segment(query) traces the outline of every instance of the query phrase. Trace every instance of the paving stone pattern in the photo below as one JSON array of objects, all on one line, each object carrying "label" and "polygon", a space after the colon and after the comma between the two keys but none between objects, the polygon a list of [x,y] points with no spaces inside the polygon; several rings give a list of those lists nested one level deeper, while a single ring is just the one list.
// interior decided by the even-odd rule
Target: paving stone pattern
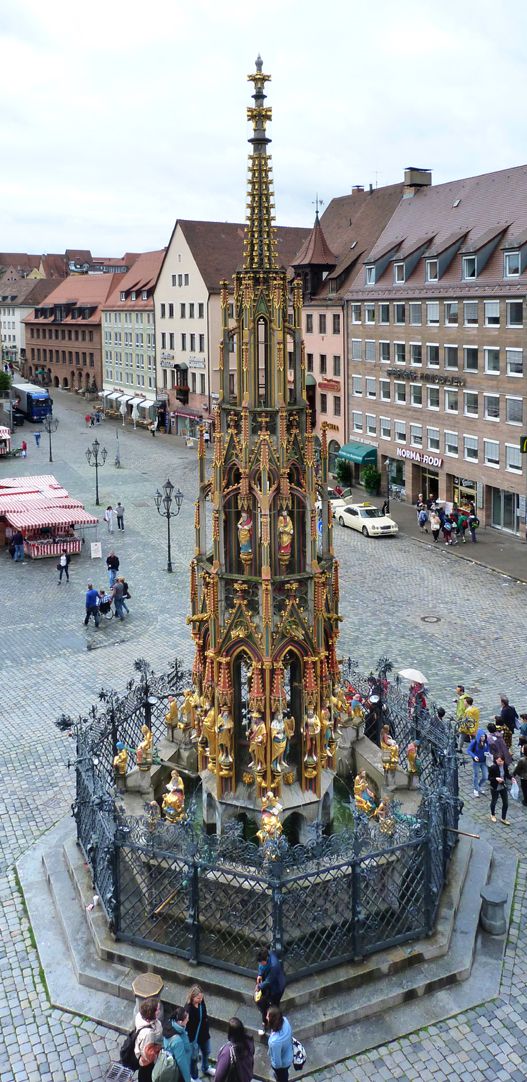
[{"label": "paving stone pattern", "polygon": [[[100,1082],[121,1041],[113,1032],[86,1020],[51,1009],[13,867],[20,854],[69,810],[73,794],[72,741],[52,724],[60,713],[84,713],[102,686],[123,689],[135,659],[143,656],[160,672],[175,655],[192,664],[191,641],[185,619],[188,612],[188,564],[194,548],[193,517],[197,470],[195,452],[170,437],[125,429],[108,419],[96,429],[84,427],[84,402],[56,391],[55,412],[60,420],[50,465],[45,440],[37,451],[29,424],[23,429],[29,445],[29,458],[1,464],[2,475],[53,474],[94,512],[95,477],[84,452],[96,436],[108,450],[108,460],[99,473],[101,514],[108,503],[126,505],[125,531],[109,537],[102,523],[103,558],[114,547],[131,590],[130,616],[95,628],[83,626],[85,588],[89,578],[101,586],[107,581],[104,562],[90,560],[89,533],[82,555],[72,559],[69,584],[58,585],[54,559],[14,564],[5,552],[0,554],[2,717],[0,740],[5,783],[0,801],[0,969],[3,994],[0,998],[0,1082]],[[473,691],[485,721],[491,719],[503,690],[519,708],[526,707],[524,685],[525,604],[527,585],[458,559],[450,559],[410,537],[370,540],[335,526],[335,545],[341,568],[342,656],[352,655],[365,669],[386,653],[397,667],[414,664],[425,671],[435,698],[449,709],[455,685],[460,679]],[[526,999],[526,862],[522,859],[499,1000],[317,1074],[317,1080],[410,1079],[525,1080]],[[488,798],[473,799],[469,764],[460,778],[467,808],[461,825],[508,845],[523,859],[526,809],[513,805],[510,829],[490,824]],[[152,495],[168,476],[186,495],[181,514],[172,524],[174,575],[166,574],[166,523],[156,512]],[[118,430],[122,469],[114,466]],[[423,623],[423,616],[440,616],[438,624]],[[376,1022],[378,1040],[382,1041],[382,1023]]]}]

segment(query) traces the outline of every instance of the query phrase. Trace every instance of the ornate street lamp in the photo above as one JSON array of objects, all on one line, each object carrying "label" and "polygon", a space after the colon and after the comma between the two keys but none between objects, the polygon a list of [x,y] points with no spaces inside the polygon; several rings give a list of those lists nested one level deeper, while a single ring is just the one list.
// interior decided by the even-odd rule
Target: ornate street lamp
[{"label": "ornate street lamp", "polygon": [[387,475],[387,492],[386,509],[386,513],[389,514],[390,512],[390,500],[391,486],[390,475],[391,461],[388,456],[385,463]]},{"label": "ornate street lamp", "polygon": [[85,454],[89,465],[95,467],[96,487],[96,506],[100,504],[99,498],[98,477],[98,472],[99,466],[104,466],[107,455],[106,447],[101,449],[99,441],[95,439],[91,447],[86,450]]},{"label": "ornate street lamp", "polygon": [[52,433],[56,432],[60,421],[49,414],[43,418],[43,426],[49,437],[49,463],[53,462],[52,451]]},{"label": "ornate street lamp", "polygon": [[[159,514],[167,519],[168,538],[167,551],[167,572],[172,573],[173,569],[171,559],[171,539],[170,526],[171,518],[179,516],[183,499],[183,493],[178,489],[174,495],[174,486],[168,478],[163,487],[163,492],[157,491],[154,498],[157,510]],[[172,510],[172,503],[175,502],[175,510]]]}]

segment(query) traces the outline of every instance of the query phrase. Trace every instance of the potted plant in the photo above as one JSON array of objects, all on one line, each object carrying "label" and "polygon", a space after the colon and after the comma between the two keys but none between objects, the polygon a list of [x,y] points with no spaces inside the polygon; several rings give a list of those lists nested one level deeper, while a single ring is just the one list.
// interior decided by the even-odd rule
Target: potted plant
[{"label": "potted plant", "polygon": [[361,479],[369,495],[377,495],[378,493],[381,479],[381,475],[376,466],[372,464],[368,464],[363,468]]}]

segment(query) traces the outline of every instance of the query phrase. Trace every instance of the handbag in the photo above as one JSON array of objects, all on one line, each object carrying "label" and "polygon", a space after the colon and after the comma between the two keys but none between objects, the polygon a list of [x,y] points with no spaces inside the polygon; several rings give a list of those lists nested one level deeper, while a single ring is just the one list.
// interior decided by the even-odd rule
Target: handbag
[{"label": "handbag", "polygon": [[513,800],[518,800],[520,795],[520,789],[516,778],[513,778],[511,786],[511,796]]},{"label": "handbag", "polygon": [[292,1039],[293,1051],[293,1066],[296,1071],[300,1071],[305,1066],[307,1059],[306,1051],[302,1043],[297,1038],[293,1037]]}]

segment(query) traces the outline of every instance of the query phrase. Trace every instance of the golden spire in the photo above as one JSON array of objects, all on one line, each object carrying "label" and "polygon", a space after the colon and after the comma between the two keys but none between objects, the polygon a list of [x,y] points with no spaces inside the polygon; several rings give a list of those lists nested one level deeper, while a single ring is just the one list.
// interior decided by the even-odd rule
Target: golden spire
[{"label": "golden spire", "polygon": [[256,71],[247,78],[254,83],[254,107],[247,107],[247,118],[253,122],[253,136],[248,140],[252,145],[252,152],[249,159],[248,196],[247,210],[248,215],[244,241],[244,270],[271,270],[276,268],[276,242],[273,211],[274,207],[272,188],[270,157],[267,153],[267,146],[271,141],[266,132],[266,123],[271,120],[272,110],[264,104],[266,96],[264,90],[265,84],[271,77],[262,73],[262,60],[259,55],[255,63]]}]

